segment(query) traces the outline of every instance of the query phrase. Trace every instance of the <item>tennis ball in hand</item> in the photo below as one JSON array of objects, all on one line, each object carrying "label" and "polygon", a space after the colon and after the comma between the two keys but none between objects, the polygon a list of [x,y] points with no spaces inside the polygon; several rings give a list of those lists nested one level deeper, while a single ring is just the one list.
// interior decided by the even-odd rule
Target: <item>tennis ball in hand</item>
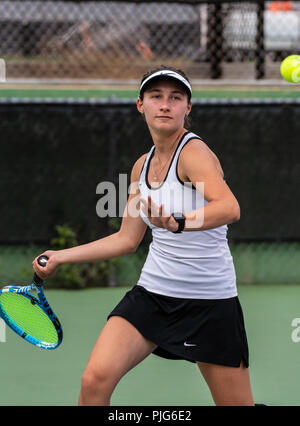
[{"label": "tennis ball in hand", "polygon": [[294,83],[300,83],[300,55],[290,55],[282,61],[280,69],[281,74],[284,79],[289,82]]}]

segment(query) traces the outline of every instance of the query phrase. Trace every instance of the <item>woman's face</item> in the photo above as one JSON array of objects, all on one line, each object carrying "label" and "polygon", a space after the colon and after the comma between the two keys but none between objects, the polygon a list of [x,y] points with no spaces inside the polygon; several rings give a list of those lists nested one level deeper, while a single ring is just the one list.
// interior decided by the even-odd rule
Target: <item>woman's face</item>
[{"label": "woman's face", "polygon": [[140,113],[143,113],[150,130],[159,131],[165,133],[172,133],[184,126],[184,119],[186,115],[188,115],[191,109],[191,102],[188,104],[188,96],[182,86],[175,81],[171,80],[159,80],[152,83],[144,92],[143,100],[138,98],[137,103],[137,107]]}]

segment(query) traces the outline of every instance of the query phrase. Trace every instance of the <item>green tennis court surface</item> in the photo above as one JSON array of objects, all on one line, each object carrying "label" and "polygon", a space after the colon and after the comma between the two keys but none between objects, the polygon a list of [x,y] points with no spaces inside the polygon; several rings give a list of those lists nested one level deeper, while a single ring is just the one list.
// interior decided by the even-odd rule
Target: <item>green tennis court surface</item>
[{"label": "green tennis court surface", "polygon": [[[1,378],[0,405],[76,405],[80,386],[80,379],[92,348],[101,329],[105,323],[106,316],[127,290],[125,287],[113,289],[94,289],[82,291],[46,290],[48,298],[62,322],[64,330],[64,341],[58,350],[48,351],[37,349],[6,328],[6,343],[0,343],[1,363]],[[300,343],[295,343],[292,339],[292,319],[300,317],[300,286],[239,286],[239,293],[244,312],[250,350],[250,372],[255,401],[273,405],[300,405],[299,387],[300,379],[299,363],[300,357]],[[121,380],[112,398],[112,405],[169,405],[173,406],[196,405],[213,405],[208,389],[197,367],[185,361],[169,361],[151,355]]]},{"label": "green tennis court surface", "polygon": [[[18,88],[9,88],[0,86],[0,98],[59,98],[109,98],[113,97],[118,98],[136,98],[138,94],[137,90],[130,89],[110,88],[67,88],[63,86],[44,87]],[[271,88],[248,87],[224,88],[211,87],[195,88],[193,94],[193,99],[209,98],[220,98],[220,99],[235,98],[300,98],[300,85],[291,85],[286,86]]]}]

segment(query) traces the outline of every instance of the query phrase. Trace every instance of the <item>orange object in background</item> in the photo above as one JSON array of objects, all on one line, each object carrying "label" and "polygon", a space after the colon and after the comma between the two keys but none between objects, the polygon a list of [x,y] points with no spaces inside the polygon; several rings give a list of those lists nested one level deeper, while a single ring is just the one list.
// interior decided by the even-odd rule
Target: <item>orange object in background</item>
[{"label": "orange object in background", "polygon": [[277,11],[290,11],[293,9],[291,1],[273,1],[269,6],[269,10],[272,11],[276,12]]},{"label": "orange object in background", "polygon": [[144,59],[152,59],[154,55],[152,51],[146,43],[142,41],[139,41],[136,46],[137,51],[141,54]]}]

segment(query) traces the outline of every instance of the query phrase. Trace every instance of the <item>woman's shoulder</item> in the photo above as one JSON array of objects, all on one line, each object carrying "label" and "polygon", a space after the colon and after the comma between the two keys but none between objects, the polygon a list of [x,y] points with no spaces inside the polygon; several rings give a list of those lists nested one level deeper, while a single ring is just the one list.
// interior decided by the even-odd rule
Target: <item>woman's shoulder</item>
[{"label": "woman's shoulder", "polygon": [[182,152],[192,152],[190,153],[197,152],[202,152],[206,154],[215,158],[218,158],[215,154],[203,140],[203,139],[195,135],[194,137],[191,137],[183,147]]},{"label": "woman's shoulder", "polygon": [[203,160],[200,162],[204,163],[211,162],[218,169],[222,176],[224,175],[220,161],[217,156],[212,150],[201,138],[196,137],[190,139],[184,146],[182,150],[181,157],[181,163],[185,158],[188,162],[192,160]]},{"label": "woman's shoulder", "polygon": [[132,168],[131,176],[131,180],[134,181],[138,181],[140,177],[141,171],[142,173],[143,166],[147,157],[148,153],[146,153],[142,155],[137,159]]}]

